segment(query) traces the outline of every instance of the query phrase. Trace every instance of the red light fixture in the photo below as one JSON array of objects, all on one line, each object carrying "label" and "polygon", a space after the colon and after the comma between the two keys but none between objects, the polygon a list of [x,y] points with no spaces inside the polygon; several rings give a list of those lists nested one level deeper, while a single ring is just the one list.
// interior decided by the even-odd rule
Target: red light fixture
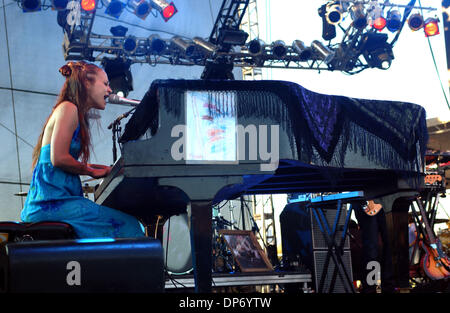
[{"label": "red light fixture", "polygon": [[155,9],[159,11],[161,15],[165,22],[167,22],[176,12],[177,14],[177,10],[173,2],[168,3],[167,1],[163,0],[151,0],[151,4]]},{"label": "red light fixture", "polygon": [[96,0],[81,0],[81,5],[82,9],[89,12],[90,11],[94,10],[96,7]]},{"label": "red light fixture", "polygon": [[379,31],[382,31],[386,26],[387,21],[386,20],[385,18],[380,16],[381,17],[376,18],[373,22],[372,27]]},{"label": "red light fixture", "polygon": [[434,18],[429,18],[425,21],[424,28],[424,29],[426,37],[434,36],[439,34],[440,33],[439,30],[438,19]]},{"label": "red light fixture", "polygon": [[176,12],[176,9],[172,1],[170,5],[169,5],[163,10],[162,15],[164,20],[166,21],[172,17]]}]

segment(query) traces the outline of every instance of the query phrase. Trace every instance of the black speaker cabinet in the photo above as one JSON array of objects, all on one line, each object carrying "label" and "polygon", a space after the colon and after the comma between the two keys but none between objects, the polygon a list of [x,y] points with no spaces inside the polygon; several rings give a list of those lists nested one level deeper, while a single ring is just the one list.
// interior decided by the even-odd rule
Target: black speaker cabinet
[{"label": "black speaker cabinet", "polygon": [[[323,272],[328,248],[325,238],[313,213],[311,208],[308,207],[306,202],[293,202],[285,206],[280,216],[280,223],[282,243],[283,258],[288,260],[299,259],[311,272],[313,277],[313,281],[316,291],[319,289],[320,278]],[[340,293],[345,293],[344,282],[338,274],[334,286],[330,291],[330,286],[333,276],[335,265],[331,257],[326,271],[327,275],[325,276],[323,292]],[[341,210],[340,215],[337,219],[335,243],[340,244],[346,217],[347,211],[345,203]],[[352,271],[350,247],[348,236],[346,236],[345,243],[343,247],[344,254],[341,256],[346,270],[352,280]],[[324,216],[327,221],[330,231],[332,231],[336,218],[337,210],[335,205],[321,208]]]},{"label": "black speaker cabinet", "polygon": [[156,293],[164,291],[164,280],[163,251],[159,240],[149,238],[111,239],[89,239],[34,241],[0,244],[0,291],[13,293],[17,292],[64,293],[100,292],[105,293],[113,292],[132,293]]}]

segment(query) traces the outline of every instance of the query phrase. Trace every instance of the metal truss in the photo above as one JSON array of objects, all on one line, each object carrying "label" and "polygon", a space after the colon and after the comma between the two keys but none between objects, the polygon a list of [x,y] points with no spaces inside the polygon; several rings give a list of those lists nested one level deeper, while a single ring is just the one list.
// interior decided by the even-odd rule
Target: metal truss
[{"label": "metal truss", "polygon": [[[152,65],[162,64],[192,66],[206,66],[211,63],[218,64],[231,64],[235,67],[252,68],[309,69],[315,70],[340,71],[350,74],[356,74],[368,68],[379,67],[369,63],[371,56],[364,52],[363,42],[364,38],[376,33],[373,29],[358,30],[350,25],[346,28],[338,24],[344,34],[341,41],[333,44],[330,40],[324,49],[332,52],[334,57],[331,62],[326,60],[320,50],[308,47],[309,54],[307,58],[301,57],[298,50],[292,45],[285,45],[283,53],[276,52],[276,42],[269,44],[262,44],[258,51],[250,50],[249,43],[237,42],[243,38],[235,35],[245,33],[239,28],[249,4],[249,0],[224,0],[209,39],[202,44],[197,41],[178,38],[163,39],[153,37],[114,36],[93,33],[92,28],[96,13],[81,11],[80,25],[71,28],[65,25],[63,49],[65,60],[79,60],[100,61],[104,58],[121,58],[132,63],[146,63]],[[392,54],[392,47],[400,34],[400,28],[392,42],[379,53]],[[135,40],[135,48],[128,52],[124,47],[127,40]],[[402,26],[414,5],[415,1],[411,1],[410,5],[405,9],[405,15]],[[371,3],[375,1],[355,1],[346,0],[334,2]],[[154,48],[154,40],[159,40],[159,49]],[[226,37],[231,30],[231,41]],[[427,10],[436,10],[432,8],[421,8]]]}]

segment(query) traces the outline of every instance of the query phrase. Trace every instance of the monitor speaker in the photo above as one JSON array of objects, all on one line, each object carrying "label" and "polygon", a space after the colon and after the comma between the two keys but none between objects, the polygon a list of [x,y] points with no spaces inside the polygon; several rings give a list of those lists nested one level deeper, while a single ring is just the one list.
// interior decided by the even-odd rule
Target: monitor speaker
[{"label": "monitor speaker", "polygon": [[[307,202],[293,202],[285,206],[280,216],[280,223],[282,243],[283,259],[288,260],[298,260],[312,272],[313,282],[316,292],[319,288],[320,278],[324,270],[328,247],[325,238],[313,213]],[[341,209],[339,217],[336,219],[337,211],[336,206],[325,206],[321,208],[330,230],[333,230],[335,220],[337,220],[335,242],[339,246],[344,227],[347,210],[345,203]],[[330,288],[333,277],[335,264],[332,258],[330,258],[326,273],[325,279],[322,292],[339,293],[347,292],[344,286],[345,281],[338,275],[336,276],[334,288]],[[342,258],[345,270],[348,274],[352,282],[353,279],[350,246],[348,237],[346,235]]]},{"label": "monitor speaker", "polygon": [[155,293],[164,291],[164,279],[163,252],[159,240],[148,238],[118,239],[86,239],[34,241],[0,244],[0,291],[12,293],[20,292],[59,293],[70,293],[97,292],[108,293],[112,292],[131,293]]}]

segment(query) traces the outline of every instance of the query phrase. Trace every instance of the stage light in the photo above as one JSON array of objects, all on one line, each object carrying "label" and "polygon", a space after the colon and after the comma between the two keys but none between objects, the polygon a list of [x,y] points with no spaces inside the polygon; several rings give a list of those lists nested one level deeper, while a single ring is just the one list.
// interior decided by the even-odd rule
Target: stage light
[{"label": "stage light", "polygon": [[410,28],[412,31],[416,31],[423,27],[424,23],[423,17],[418,13],[414,13],[416,14],[412,14],[408,20],[408,24]]},{"label": "stage light", "polygon": [[249,34],[244,31],[240,30],[226,29],[222,28],[219,30],[218,43],[222,44],[231,45],[237,45],[241,46],[244,45],[247,40]]},{"label": "stage light", "polygon": [[195,51],[195,46],[194,44],[183,39],[180,37],[176,36],[172,38],[171,39],[171,43],[184,52],[187,57],[192,57]]},{"label": "stage light", "polygon": [[150,4],[147,1],[143,0],[129,0],[127,4],[128,7],[133,11],[135,15],[143,20],[148,16],[151,10]]},{"label": "stage light", "polygon": [[325,4],[318,8],[318,14],[322,19],[322,38],[325,40],[329,40],[327,41],[334,39],[336,36],[336,28],[334,24],[329,23],[326,16],[328,7],[327,4]]},{"label": "stage light", "polygon": [[112,59],[104,58],[101,63],[105,71],[108,76],[110,87],[113,93],[117,94],[123,97],[127,97],[128,93],[133,90],[133,82],[132,75],[130,70],[131,62],[130,60],[124,60],[120,58]]},{"label": "stage light", "polygon": [[311,46],[319,58],[319,59],[323,60],[326,64],[329,64],[332,60],[334,58],[335,54],[334,52],[319,41],[318,40],[314,40],[311,44]]},{"label": "stage light", "polygon": [[262,53],[264,50],[265,43],[262,40],[258,39],[253,39],[247,44],[247,48],[250,54],[254,55],[258,55]]},{"label": "stage light", "polygon": [[217,46],[199,37],[194,37],[193,40],[194,43],[200,47],[206,52],[209,54],[216,52],[217,48]]},{"label": "stage light", "polygon": [[278,40],[272,43],[272,49],[273,55],[277,57],[277,58],[281,58],[285,56],[287,53],[287,49],[284,42],[280,40]]},{"label": "stage light", "polygon": [[372,21],[373,22],[372,27],[379,31],[382,31],[386,26],[387,22],[385,18],[381,16]]},{"label": "stage light", "polygon": [[123,49],[125,53],[130,54],[134,53],[136,51],[138,44],[137,46],[137,41],[136,37],[132,36],[128,36],[124,41],[123,44]]},{"label": "stage light", "polygon": [[424,25],[424,29],[426,37],[434,36],[439,34],[440,33],[439,30],[438,19],[434,18],[427,18]]},{"label": "stage light", "polygon": [[292,47],[293,49],[299,56],[300,61],[306,61],[311,59],[312,55],[312,50],[304,45],[303,41],[299,40],[294,40],[292,44]]},{"label": "stage light", "polygon": [[152,52],[157,52],[155,53],[159,54],[164,51],[167,45],[165,41],[161,39],[160,38],[157,34],[153,34],[155,35],[151,35],[148,39],[149,46],[149,50]]},{"label": "stage light", "polygon": [[382,31],[386,26],[387,22],[383,15],[383,10],[380,5],[376,2],[372,2],[369,6],[368,11],[369,20],[369,24],[375,29],[379,31]]},{"label": "stage light", "polygon": [[22,0],[20,1],[23,12],[27,13],[28,12],[33,12],[40,11],[41,9],[41,1],[39,0]]},{"label": "stage light", "polygon": [[62,10],[66,10],[68,2],[68,0],[52,0],[52,9],[55,10],[61,11]]},{"label": "stage light", "polygon": [[103,3],[106,8],[105,13],[113,17],[118,18],[121,14],[122,13],[125,6],[125,4],[118,0],[102,0]]},{"label": "stage light", "polygon": [[354,4],[350,9],[350,15],[353,21],[352,25],[357,29],[361,30],[365,28],[367,25],[367,19],[366,15],[364,11],[364,6],[361,4]]},{"label": "stage light", "polygon": [[174,14],[178,12],[173,2],[170,3],[170,5],[167,1],[161,0],[151,0],[151,6],[155,8],[161,15],[165,22],[167,22]]},{"label": "stage light", "polygon": [[388,35],[384,33],[367,33],[363,35],[362,40],[361,48],[363,55],[370,67],[374,68],[374,67],[385,70],[389,69],[394,58],[392,47],[388,42],[387,44]]},{"label": "stage light", "polygon": [[395,32],[399,30],[401,26],[401,15],[399,11],[397,10],[390,10],[387,15],[387,21],[386,25],[387,29],[391,32]]},{"label": "stage light", "polygon": [[230,80],[234,80],[233,68],[234,66],[232,62],[227,62],[223,59],[219,59],[214,61],[207,60],[204,70],[201,75],[201,79],[211,79]]},{"label": "stage light", "polygon": [[343,14],[343,10],[341,5],[336,2],[331,2],[327,4],[326,9],[325,17],[327,22],[332,25],[335,25],[340,23],[342,19]]},{"label": "stage light", "polygon": [[[124,37],[126,34],[128,30],[128,28],[118,25],[119,26],[111,27],[110,30],[111,34],[115,37]],[[121,43],[121,39],[112,39],[111,41],[111,45],[114,47],[119,47]]]}]

